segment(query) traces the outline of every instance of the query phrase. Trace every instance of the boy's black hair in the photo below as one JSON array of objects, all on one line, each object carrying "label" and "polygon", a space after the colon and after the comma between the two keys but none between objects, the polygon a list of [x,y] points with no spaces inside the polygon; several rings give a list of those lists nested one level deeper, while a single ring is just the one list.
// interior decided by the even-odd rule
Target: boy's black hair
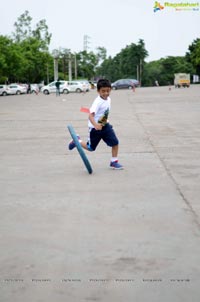
[{"label": "boy's black hair", "polygon": [[97,83],[97,89],[99,92],[100,88],[104,87],[102,88],[107,88],[107,87],[111,88],[111,84],[109,80],[105,79],[100,79]]}]

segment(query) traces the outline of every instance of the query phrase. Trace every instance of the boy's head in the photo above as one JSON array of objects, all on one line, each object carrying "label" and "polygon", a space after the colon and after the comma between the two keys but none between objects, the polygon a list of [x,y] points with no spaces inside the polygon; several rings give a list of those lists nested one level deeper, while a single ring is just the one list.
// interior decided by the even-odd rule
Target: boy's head
[{"label": "boy's head", "polygon": [[97,91],[101,90],[99,89],[103,87],[104,88],[108,88],[106,87],[111,88],[111,84],[109,80],[105,79],[100,79],[97,83]]},{"label": "boy's head", "polygon": [[106,100],[110,93],[111,89],[111,84],[109,80],[105,79],[100,79],[97,83],[97,90],[99,94],[102,98]]}]

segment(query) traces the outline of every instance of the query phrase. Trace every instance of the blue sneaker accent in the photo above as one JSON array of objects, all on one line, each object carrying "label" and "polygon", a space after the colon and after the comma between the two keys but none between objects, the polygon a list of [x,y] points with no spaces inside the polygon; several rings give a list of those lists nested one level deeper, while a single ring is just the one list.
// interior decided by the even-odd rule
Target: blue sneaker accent
[{"label": "blue sneaker accent", "polygon": [[117,162],[119,161],[113,161],[115,162],[110,162],[110,168],[115,169],[122,170],[123,168],[123,166],[122,165]]},{"label": "blue sneaker accent", "polygon": [[[69,144],[68,146],[69,150],[73,150],[76,146],[74,141],[72,140]],[[80,136],[78,134],[77,136],[78,140],[80,140]]]}]

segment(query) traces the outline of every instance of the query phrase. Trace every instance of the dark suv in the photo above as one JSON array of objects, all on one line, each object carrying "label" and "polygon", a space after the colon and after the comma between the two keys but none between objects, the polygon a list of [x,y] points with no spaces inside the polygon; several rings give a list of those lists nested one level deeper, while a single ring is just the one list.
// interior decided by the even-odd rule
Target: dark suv
[{"label": "dark suv", "polygon": [[133,82],[134,81],[132,81],[129,79],[121,79],[119,80],[118,80],[111,84],[113,90],[122,89],[133,89],[135,86]]}]

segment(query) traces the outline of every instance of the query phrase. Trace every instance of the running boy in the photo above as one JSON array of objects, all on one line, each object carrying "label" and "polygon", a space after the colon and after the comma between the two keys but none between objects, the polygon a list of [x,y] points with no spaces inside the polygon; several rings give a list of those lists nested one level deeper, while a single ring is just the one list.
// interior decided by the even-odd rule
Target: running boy
[{"label": "running boy", "polygon": [[[114,131],[112,127],[108,121],[108,116],[110,111],[111,105],[111,100],[109,96],[111,91],[111,85],[109,81],[105,79],[100,79],[97,84],[97,90],[99,95],[97,97],[94,101],[90,109],[89,117],[88,122],[89,131],[89,135],[87,143],[81,141],[79,135],[78,137],[79,141],[83,148],[89,151],[94,151],[101,140],[102,139],[108,146],[112,148],[112,156],[110,164],[110,168],[115,169],[123,169],[123,167],[118,161],[118,150],[119,142]],[[69,144],[69,151],[76,147],[73,139]]]}]

